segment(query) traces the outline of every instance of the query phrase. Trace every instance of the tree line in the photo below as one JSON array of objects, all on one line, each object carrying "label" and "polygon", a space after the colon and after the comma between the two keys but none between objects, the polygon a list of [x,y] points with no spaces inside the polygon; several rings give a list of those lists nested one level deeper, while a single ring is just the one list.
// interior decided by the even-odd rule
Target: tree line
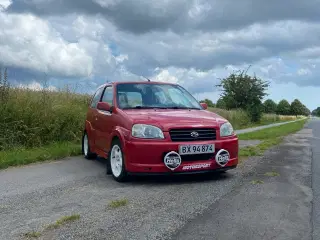
[{"label": "tree line", "polygon": [[[237,109],[241,109],[247,112],[252,122],[259,122],[263,113],[273,113],[281,115],[303,115],[307,116],[311,114],[310,110],[298,99],[294,99],[291,103],[284,99],[277,103],[271,99],[263,100],[268,94],[266,92],[270,84],[270,83],[259,78],[256,75],[252,76],[248,75],[246,71],[239,71],[231,74],[227,77],[220,80],[220,83],[216,86],[220,88],[221,92],[220,99],[215,103],[208,99],[205,99],[200,102],[206,102],[209,107],[214,107],[228,110]],[[320,107],[319,110],[319,116],[320,114]]]},{"label": "tree line", "polygon": [[320,107],[318,107],[318,108],[312,111],[312,115],[315,116],[316,116],[320,117]]}]

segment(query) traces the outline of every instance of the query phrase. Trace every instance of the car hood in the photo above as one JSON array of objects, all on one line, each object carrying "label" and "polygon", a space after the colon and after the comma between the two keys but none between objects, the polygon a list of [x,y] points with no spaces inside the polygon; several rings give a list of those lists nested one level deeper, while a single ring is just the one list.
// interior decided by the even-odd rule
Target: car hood
[{"label": "car hood", "polygon": [[154,125],[160,127],[163,131],[167,131],[172,128],[195,127],[218,127],[227,120],[216,114],[205,110],[190,110],[152,109],[132,109],[128,110],[124,110],[124,111],[132,121],[134,123],[142,123]]}]

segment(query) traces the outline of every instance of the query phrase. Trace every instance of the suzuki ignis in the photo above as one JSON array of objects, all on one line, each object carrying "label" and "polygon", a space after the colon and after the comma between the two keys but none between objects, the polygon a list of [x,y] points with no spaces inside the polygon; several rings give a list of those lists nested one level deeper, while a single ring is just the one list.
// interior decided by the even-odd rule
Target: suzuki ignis
[{"label": "suzuki ignis", "polygon": [[120,82],[104,84],[98,88],[92,98],[88,110],[83,133],[82,150],[85,158],[93,159],[98,156],[106,159],[106,173],[112,175],[115,180],[120,182],[126,180],[128,175],[157,174],[186,174],[218,171],[223,172],[236,167],[238,163],[238,139],[234,132],[232,125],[225,119],[215,113],[208,111],[206,103],[199,103],[189,92],[179,85],[175,84],[147,81],[149,82]]}]

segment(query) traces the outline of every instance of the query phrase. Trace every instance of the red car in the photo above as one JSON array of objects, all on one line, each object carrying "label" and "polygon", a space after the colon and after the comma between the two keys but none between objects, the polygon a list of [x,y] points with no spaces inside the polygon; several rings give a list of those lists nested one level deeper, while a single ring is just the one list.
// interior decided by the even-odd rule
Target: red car
[{"label": "red car", "polygon": [[146,81],[147,82],[121,82],[106,84],[99,87],[92,98],[87,114],[84,131],[82,145],[83,155],[88,159],[93,159],[99,156],[106,159],[107,174],[111,174],[116,181],[124,181],[130,174],[171,174],[196,173],[214,171],[224,172],[237,166],[238,162],[238,139],[231,125],[227,120],[216,114],[207,110],[207,104],[198,102],[188,91],[176,84]]}]

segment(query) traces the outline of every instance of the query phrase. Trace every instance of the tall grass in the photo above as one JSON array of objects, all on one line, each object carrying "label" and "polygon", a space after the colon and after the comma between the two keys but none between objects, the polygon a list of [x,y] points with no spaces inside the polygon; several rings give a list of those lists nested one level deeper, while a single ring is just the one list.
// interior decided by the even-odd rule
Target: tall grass
[{"label": "tall grass", "polygon": [[257,125],[264,125],[274,123],[276,122],[289,121],[295,120],[301,116],[295,117],[297,116],[288,116],[273,114],[263,114],[262,118],[259,123],[251,123],[249,117],[245,111],[241,110],[227,110],[216,108],[209,108],[209,110],[227,119],[232,124],[235,129],[241,129]]},{"label": "tall grass", "polygon": [[[0,151],[8,150],[16,148],[23,148],[42,147],[49,144],[65,142],[80,143],[81,137],[90,96],[84,95],[76,94],[67,89],[54,92],[46,90],[38,91],[34,91],[29,89],[13,88],[8,88],[4,94],[6,98],[0,98]],[[210,110],[228,119],[233,125],[235,129],[245,128],[251,126],[249,118],[245,112],[240,110],[230,111],[215,108]],[[261,124],[266,124],[275,122],[295,119],[295,117],[289,116],[281,116],[270,114],[265,114],[261,120]]]},{"label": "tall grass", "polygon": [[72,94],[68,89],[57,92],[51,92],[46,90],[38,91],[33,91],[29,89],[8,88],[8,98],[4,101],[0,101],[0,151],[18,147],[39,147],[51,143],[64,141],[79,142],[84,124],[85,116],[88,104],[89,97],[85,95]]}]

